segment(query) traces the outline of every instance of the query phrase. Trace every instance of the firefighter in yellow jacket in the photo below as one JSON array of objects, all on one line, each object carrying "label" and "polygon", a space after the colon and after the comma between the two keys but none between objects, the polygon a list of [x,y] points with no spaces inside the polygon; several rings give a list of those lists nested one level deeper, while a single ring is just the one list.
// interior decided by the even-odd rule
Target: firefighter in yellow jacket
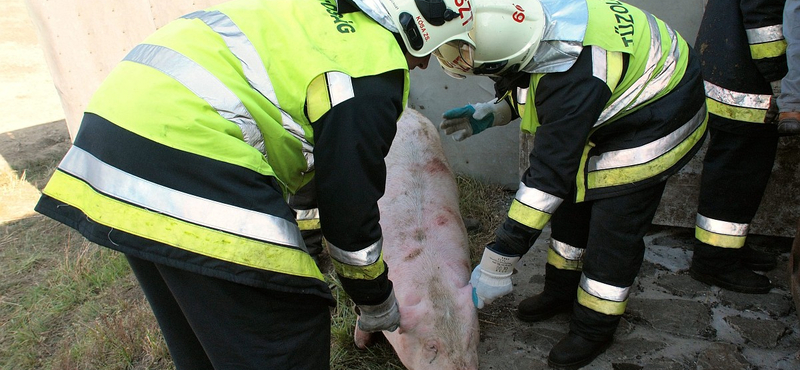
[{"label": "firefighter in yellow jacket", "polygon": [[535,135],[529,168],[525,171],[507,217],[472,274],[473,298],[478,309],[511,291],[513,267],[529,249],[549,221],[552,227],[552,240],[547,259],[544,292],[521,301],[517,314],[524,321],[540,321],[561,312],[572,312],[569,333],[550,350],[548,361],[552,367],[572,369],[586,365],[610,345],[644,255],[644,236],[658,206],[667,178],[679,170],[698,151],[705,137],[707,117],[698,58],[681,36],[658,18],[631,5],[615,0],[560,1],[556,0],[487,0],[475,4],[476,22],[471,35],[477,45],[472,66],[453,53],[439,58],[447,72],[454,76],[473,74],[493,76],[500,101],[470,105],[445,112],[441,128],[459,140],[521,115],[521,129]]},{"label": "firefighter in yellow jacket", "polygon": [[383,193],[386,173],[384,161],[408,96],[409,69],[426,67],[431,53],[438,48],[453,47],[468,57],[473,45],[468,35],[473,19],[468,0],[432,0],[420,9],[411,0],[335,2],[331,0],[236,0],[186,15],[166,25],[130,51],[99,88],[88,105],[76,140],[45,188],[36,210],[80,231],[88,240],[125,254],[152,307],[178,369],[325,369],[329,368],[330,329],[329,306],[336,303],[322,275],[307,251],[287,198],[314,178],[320,216],[334,266],[343,287],[360,310],[359,328],[366,331],[396,330],[401,319],[382,254],[377,202]]}]

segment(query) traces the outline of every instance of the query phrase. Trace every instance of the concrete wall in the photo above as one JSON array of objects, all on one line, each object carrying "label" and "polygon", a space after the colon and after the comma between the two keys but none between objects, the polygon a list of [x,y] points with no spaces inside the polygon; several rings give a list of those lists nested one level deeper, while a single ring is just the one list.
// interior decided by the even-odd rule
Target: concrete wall
[{"label": "concrete wall", "polygon": [[135,0],[113,1],[57,0],[25,0],[31,18],[37,29],[38,38],[61,101],[70,134],[74,138],[86,105],[90,97],[113,67],[126,55],[129,50],[158,28],[181,15],[219,3],[224,0]]}]

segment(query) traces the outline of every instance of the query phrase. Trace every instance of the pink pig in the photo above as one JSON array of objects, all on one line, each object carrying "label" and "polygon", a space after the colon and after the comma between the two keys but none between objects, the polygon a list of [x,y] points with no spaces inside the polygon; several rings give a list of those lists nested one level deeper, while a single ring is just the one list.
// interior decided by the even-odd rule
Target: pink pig
[{"label": "pink pig", "polygon": [[[389,277],[393,282],[401,316],[401,327],[393,332],[383,332],[404,365],[411,370],[474,370],[478,368],[477,348],[479,337],[477,312],[471,298],[470,267],[467,233],[459,211],[458,192],[455,180],[444,155],[438,133],[432,123],[417,111],[407,108],[398,124],[396,136],[386,160],[388,173],[385,196],[379,202],[383,235],[383,248],[384,258],[389,267]],[[373,342],[370,334],[356,328],[354,338],[358,348],[364,348]]]}]

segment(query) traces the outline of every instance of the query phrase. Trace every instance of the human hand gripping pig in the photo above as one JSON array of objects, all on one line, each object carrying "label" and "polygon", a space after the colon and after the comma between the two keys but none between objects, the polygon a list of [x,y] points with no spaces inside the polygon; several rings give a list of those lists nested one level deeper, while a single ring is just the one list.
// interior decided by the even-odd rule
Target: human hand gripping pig
[{"label": "human hand gripping pig", "polygon": [[472,297],[474,306],[479,309],[483,308],[486,304],[490,304],[496,299],[512,292],[513,287],[511,277],[515,264],[522,258],[518,256],[507,256],[492,250],[492,243],[485,248],[480,264],[476,266],[471,275],[470,284],[472,287]]}]

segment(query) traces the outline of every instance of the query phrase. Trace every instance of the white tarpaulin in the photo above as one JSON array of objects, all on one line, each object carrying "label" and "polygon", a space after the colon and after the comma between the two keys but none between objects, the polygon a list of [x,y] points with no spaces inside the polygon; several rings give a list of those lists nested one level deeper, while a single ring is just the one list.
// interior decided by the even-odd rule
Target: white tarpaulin
[{"label": "white tarpaulin", "polygon": [[77,131],[85,107],[90,97],[109,72],[126,54],[129,50],[158,28],[181,15],[222,2],[222,0],[113,0],[96,1],[76,0],[26,0],[29,12],[38,32],[40,44],[43,50],[55,85],[61,100],[70,134],[73,138]]}]

